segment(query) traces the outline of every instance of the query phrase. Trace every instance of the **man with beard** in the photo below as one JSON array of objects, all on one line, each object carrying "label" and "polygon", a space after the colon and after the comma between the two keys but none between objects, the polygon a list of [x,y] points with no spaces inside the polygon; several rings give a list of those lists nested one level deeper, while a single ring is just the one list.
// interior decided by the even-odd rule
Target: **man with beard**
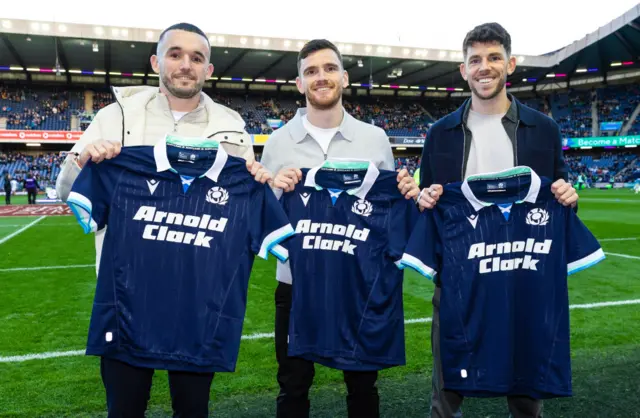
[{"label": "man with beard", "polygon": [[[197,27],[188,23],[178,23],[164,30],[159,38],[156,55],[150,58],[153,71],[160,75],[160,87],[145,86],[129,87],[112,87],[115,102],[100,110],[80,139],[74,146],[63,163],[56,184],[57,195],[65,202],[73,184],[84,164],[90,159],[96,163],[118,156],[122,146],[145,145],[153,146],[168,133],[190,137],[207,137],[219,142],[228,154],[246,159],[248,168],[263,184],[267,179],[267,172],[255,161],[251,138],[244,129],[245,123],[237,112],[215,102],[202,91],[204,83],[213,74],[214,66],[210,62],[211,48],[206,35]],[[98,268],[105,229],[96,232],[96,272]]]},{"label": "man with beard", "polygon": [[[395,170],[394,160],[388,137],[381,128],[357,120],[346,112],[342,104],[342,91],[349,85],[348,74],[344,69],[341,54],[334,44],[326,40],[311,40],[300,50],[298,57],[298,75],[296,82],[299,92],[306,96],[306,108],[299,109],[294,118],[271,135],[264,148],[262,162],[265,168],[276,174],[272,185],[277,193],[291,192],[302,178],[301,168],[311,168],[319,165],[329,158],[348,158],[371,161],[380,169]],[[277,269],[278,286],[275,295],[276,307],[275,330],[276,355],[279,366],[277,375],[280,391],[277,401],[277,418],[303,418],[309,416],[310,403],[308,397],[315,373],[313,361],[288,356],[288,337],[290,313],[292,301],[292,280],[289,264],[279,263]],[[379,399],[376,384],[378,371],[344,371],[344,378],[347,388],[348,417],[365,417],[374,418],[379,416]],[[413,179],[405,169],[397,175],[399,191],[408,199],[417,197],[419,190]]]},{"label": "man with beard", "polygon": [[[460,72],[472,91],[471,99],[464,102],[459,109],[436,122],[428,133],[421,159],[420,176],[420,186],[429,186],[420,193],[419,204],[422,209],[434,207],[443,191],[442,185],[462,181],[468,176],[482,173],[495,172],[519,166],[530,166],[538,175],[557,180],[552,185],[552,192],[561,204],[575,206],[578,199],[576,191],[567,181],[568,171],[563,158],[561,133],[558,124],[547,116],[524,105],[505,91],[507,77],[515,71],[516,59],[511,53],[511,38],[507,31],[498,23],[488,23],[476,27],[467,34],[463,43],[464,62],[460,66]],[[440,418],[460,417],[463,398],[460,394],[443,389],[441,365],[439,316],[441,288],[437,280],[433,298],[432,349],[434,359],[432,380],[433,390],[430,416]],[[510,396],[506,399],[512,417],[542,417],[542,402],[526,396]]]},{"label": "man with beard", "polygon": [[[254,159],[251,137],[244,130],[245,123],[236,112],[216,103],[202,91],[205,81],[211,77],[214,68],[210,61],[211,47],[205,34],[196,26],[186,23],[179,23],[168,28],[160,34],[156,55],[151,56],[151,67],[160,77],[160,87],[116,87],[112,88],[116,102],[100,110],[64,162],[56,186],[58,196],[66,202],[73,184],[84,165],[90,160],[96,163],[116,157],[123,146],[145,145],[153,146],[169,133],[186,137],[207,137],[219,142],[227,153],[247,160],[247,168],[262,184],[271,179],[268,173]],[[110,416],[144,416],[151,383],[152,369],[139,368],[111,359],[102,358],[101,373],[107,394]],[[170,372],[169,377],[173,408],[177,416],[206,417],[208,412],[209,391],[214,373]],[[98,270],[106,228],[96,232],[96,272]]]}]

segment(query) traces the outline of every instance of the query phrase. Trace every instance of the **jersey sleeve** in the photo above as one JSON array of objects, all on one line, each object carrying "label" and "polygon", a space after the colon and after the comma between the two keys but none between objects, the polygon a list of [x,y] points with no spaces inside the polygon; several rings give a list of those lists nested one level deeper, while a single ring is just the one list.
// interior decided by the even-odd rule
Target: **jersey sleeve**
[{"label": "jersey sleeve", "polygon": [[400,263],[401,268],[410,267],[429,279],[434,280],[437,273],[440,268],[442,251],[437,228],[437,214],[436,209],[424,211],[420,216],[410,237]]},{"label": "jersey sleeve", "polygon": [[94,232],[103,228],[107,223],[109,208],[116,182],[117,169],[106,162],[104,162],[99,165],[89,161],[81,171],[73,184],[67,200],[67,203],[74,214],[77,220],[83,228],[85,233]]},{"label": "jersey sleeve", "polygon": [[418,220],[419,212],[413,201],[399,198],[392,205],[390,214],[391,220],[389,224],[388,239],[387,255],[393,259],[400,268],[402,268],[401,260],[410,237]]},{"label": "jersey sleeve", "polygon": [[295,233],[280,203],[268,185],[259,184],[253,189],[251,200],[251,210],[257,215],[250,218],[250,225],[251,243],[252,251],[262,258],[267,260],[269,251],[276,256],[279,260],[284,261],[288,258],[288,254],[278,245]]},{"label": "jersey sleeve", "polygon": [[598,263],[604,259],[605,255],[598,241],[573,210],[565,209],[568,219],[566,223],[566,237],[567,271],[569,275],[588,268]]}]

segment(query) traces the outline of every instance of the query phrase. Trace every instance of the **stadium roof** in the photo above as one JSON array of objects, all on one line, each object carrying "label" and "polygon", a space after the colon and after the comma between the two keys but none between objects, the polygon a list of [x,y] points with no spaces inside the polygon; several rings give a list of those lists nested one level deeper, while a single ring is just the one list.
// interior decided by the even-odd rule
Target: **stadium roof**
[{"label": "stadium roof", "polygon": [[[14,73],[14,78],[38,81],[66,81],[70,83],[89,82],[91,78],[99,79],[101,83],[116,84],[126,78],[140,79],[129,84],[142,84],[148,82],[147,78],[154,76],[149,64],[149,56],[154,53],[158,31],[77,24],[67,24],[4,19],[0,21],[3,31],[0,35],[0,80],[5,72]],[[620,17],[570,45],[552,53],[540,56],[517,56],[518,68],[509,80],[514,87],[573,79],[596,75],[603,77],[620,67],[626,69],[640,67],[640,4]],[[407,48],[394,46],[339,43],[353,87],[378,87],[382,89],[404,89],[458,92],[469,89],[457,70],[462,57],[461,51]],[[215,67],[212,83],[292,84],[295,77],[297,52],[305,40],[300,40],[215,34],[208,34],[212,47],[212,61]],[[62,75],[56,78],[56,58]]]}]

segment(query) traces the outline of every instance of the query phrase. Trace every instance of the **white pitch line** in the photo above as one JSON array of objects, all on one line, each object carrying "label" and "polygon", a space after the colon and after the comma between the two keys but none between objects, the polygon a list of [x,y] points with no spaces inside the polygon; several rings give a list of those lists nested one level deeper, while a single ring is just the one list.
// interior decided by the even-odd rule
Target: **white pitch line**
[{"label": "white pitch line", "polygon": [[54,352],[50,352],[31,354],[24,355],[18,356],[0,357],[0,363],[9,363],[22,362],[30,360],[41,360],[45,359],[61,357],[78,356],[85,354],[85,350],[73,350],[75,351]]},{"label": "white pitch line", "polygon": [[95,264],[84,264],[82,265],[75,265],[53,266],[31,267],[22,267],[12,268],[0,269],[0,272],[27,271],[42,270],[62,269],[85,268],[91,267],[95,267]]},{"label": "white pitch line", "polygon": [[[0,363],[13,363],[22,362],[30,360],[37,360],[61,357],[78,356],[86,354],[84,350],[78,350],[74,351],[36,353],[23,355],[0,357]],[[570,305],[570,309],[591,309],[603,307],[630,305],[640,304],[640,299],[604,302],[585,304],[578,304]],[[256,334],[243,335],[241,340],[257,340],[274,338],[274,333],[254,333]],[[427,323],[432,321],[431,317],[420,318],[404,320],[405,324]]]},{"label": "white pitch line", "polygon": [[637,240],[640,238],[638,237],[629,237],[627,238],[612,238],[598,239],[599,242],[618,241],[628,241]]},{"label": "white pitch line", "polygon": [[[52,224],[48,223],[43,225],[38,225],[38,227],[53,227],[68,226],[77,225],[77,223],[58,223]],[[0,224],[0,228],[9,227],[21,227],[27,225],[25,224]]]},{"label": "white pitch line", "polygon": [[16,231],[9,235],[1,239],[0,240],[0,245],[4,243],[10,239],[20,234],[36,224],[46,218],[46,216],[41,216],[35,220]]},{"label": "white pitch line", "polygon": [[636,256],[624,254],[614,253],[609,252],[605,252],[605,255],[609,255],[623,258],[640,260],[640,256]]},{"label": "white pitch line", "polygon": [[601,307],[619,306],[628,305],[640,304],[640,299],[633,300],[628,300],[620,301],[606,302],[586,304],[578,304],[570,305],[570,309],[591,309]]}]

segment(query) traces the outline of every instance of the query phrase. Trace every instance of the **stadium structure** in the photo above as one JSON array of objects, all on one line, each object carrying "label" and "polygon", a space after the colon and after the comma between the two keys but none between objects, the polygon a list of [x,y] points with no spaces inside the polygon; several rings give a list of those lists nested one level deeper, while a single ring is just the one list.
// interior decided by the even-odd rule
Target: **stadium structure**
[{"label": "stadium structure", "polygon": [[[110,86],[158,85],[157,75],[151,69],[149,58],[155,51],[158,30],[2,19],[0,38],[0,141],[3,152],[20,152],[29,155],[63,151],[76,141],[99,109],[112,101]],[[637,7],[568,46],[541,56],[517,55],[517,69],[507,82],[509,92],[537,110],[543,111],[561,124],[568,156],[576,156],[588,167],[595,166],[607,169],[619,159],[612,156],[623,150],[635,155],[633,148],[640,144],[639,100],[640,94],[636,84],[640,76],[640,21]],[[383,127],[388,134],[399,164],[414,170],[429,125],[461,104],[471,93],[459,73],[462,51],[346,43],[335,40],[344,57],[344,65],[350,76],[350,86],[344,91],[345,107],[358,118]],[[215,99],[239,111],[244,118],[258,155],[272,130],[282,126],[304,101],[295,86],[297,52],[306,40],[242,36],[209,33],[215,73],[205,84],[205,91]],[[609,175],[594,177],[595,182],[609,182]],[[54,162],[50,175],[44,177],[55,178],[57,166]],[[25,169],[20,164],[8,167],[10,171]],[[629,163],[618,171],[628,174]]]}]

